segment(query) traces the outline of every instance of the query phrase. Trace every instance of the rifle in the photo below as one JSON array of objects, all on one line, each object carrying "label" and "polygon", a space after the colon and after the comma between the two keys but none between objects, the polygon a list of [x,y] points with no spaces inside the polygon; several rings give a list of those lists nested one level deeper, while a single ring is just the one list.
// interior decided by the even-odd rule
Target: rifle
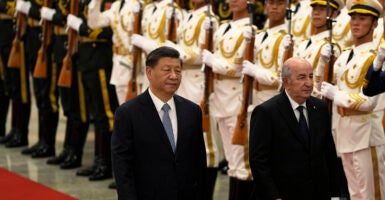
[{"label": "rifle", "polygon": [[[333,74],[334,59],[335,61],[334,50],[334,46],[332,42],[332,24],[334,20],[332,18],[332,9],[330,5],[330,0],[327,0],[327,28],[329,31],[328,43],[330,44],[331,51],[331,55],[328,63],[326,64],[324,74],[324,80],[325,80],[329,83],[333,84],[334,80],[333,79],[334,72]],[[333,103],[332,100],[326,98],[324,99],[327,105],[329,112],[330,115],[332,115],[332,107]]]},{"label": "rifle", "polygon": [[[232,141],[233,144],[246,145],[248,136],[247,109],[251,102],[252,98],[252,92],[253,88],[252,86],[253,82],[253,78],[247,75],[244,75],[243,79],[243,90],[241,106],[240,111],[237,117],[237,120]],[[254,29],[252,28],[253,22],[253,10],[254,12],[253,4],[248,0],[247,0],[247,4],[250,21],[250,26],[252,29],[252,38],[247,42],[245,50],[245,55],[244,59],[253,62],[254,56]]]},{"label": "rifle", "polygon": [[[42,33],[41,37],[42,41],[40,49],[38,51],[38,55],[33,75],[36,78],[46,78],[47,76],[47,62],[48,60],[47,49],[51,42],[51,40],[52,24],[47,20],[43,20],[42,18]],[[52,7],[52,0],[44,0],[43,5],[43,6],[48,7]]]},{"label": "rifle", "polygon": [[[128,90],[126,96],[126,101],[127,101],[137,96],[137,83],[136,79],[137,77],[137,73],[141,67],[141,53],[142,53],[140,48],[136,46],[133,46],[133,53],[132,51],[133,61],[132,76],[128,83]],[[138,2],[140,5],[140,10],[138,13],[134,13],[134,18],[133,33],[138,34],[140,34],[141,27],[142,11],[142,6],[140,2]]]},{"label": "rifle", "polygon": [[175,15],[175,8],[176,10],[175,4],[175,0],[173,0],[172,3],[172,14],[168,24],[168,32],[167,39],[175,43],[176,41],[176,32]]},{"label": "rifle", "polygon": [[[200,106],[202,110],[202,128],[204,132],[210,132],[210,124],[209,103],[209,97],[210,95],[213,91],[213,81],[214,75],[212,70],[210,67],[206,67],[203,63],[201,69],[204,73],[205,77],[204,88],[203,98],[202,98]],[[204,49],[211,51],[213,50],[213,25],[211,21],[210,3],[209,0],[205,0],[205,4],[207,5],[207,14],[210,20],[210,29],[206,31],[205,38],[205,45]]]},{"label": "rifle", "polygon": [[11,68],[20,68],[21,66],[21,60],[24,53],[20,52],[24,50],[24,48],[20,42],[21,42],[22,37],[25,33],[26,29],[26,15],[20,12],[17,12],[16,30],[15,37],[12,43],[12,47],[10,53],[10,55],[8,61],[7,66]]},{"label": "rifle", "polygon": [[[77,49],[77,33],[74,29],[69,29],[68,38],[68,42],[67,51],[65,56],[63,59],[63,63],[61,71],[59,77],[58,82],[58,86],[65,87],[71,87],[72,81],[72,73],[73,67],[72,56],[76,53]],[[79,0],[71,0],[70,3],[70,14],[72,14],[76,16],[78,16],[79,12]]]},{"label": "rifle", "polygon": [[293,56],[293,48],[294,44],[293,43],[291,31],[292,19],[292,15],[293,11],[291,9],[291,0],[287,0],[286,9],[286,19],[288,22],[288,34],[290,35],[292,43],[291,44],[288,50],[285,51],[283,62],[285,62],[285,61]]}]

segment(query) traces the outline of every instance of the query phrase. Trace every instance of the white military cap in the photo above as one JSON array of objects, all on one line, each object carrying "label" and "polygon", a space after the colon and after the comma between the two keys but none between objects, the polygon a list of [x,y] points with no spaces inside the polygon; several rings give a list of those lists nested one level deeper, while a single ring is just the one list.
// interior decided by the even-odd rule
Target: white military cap
[{"label": "white military cap", "polygon": [[348,10],[348,14],[350,15],[356,13],[372,15],[379,18],[380,17],[382,17],[383,13],[383,6],[376,0],[348,0],[347,4],[346,5]]},{"label": "white military cap", "polygon": [[[337,10],[341,10],[344,6],[345,5],[343,1],[344,0],[330,0],[330,6],[335,9]],[[311,0],[310,5],[313,6],[318,5],[327,6],[328,1],[326,0]]]}]

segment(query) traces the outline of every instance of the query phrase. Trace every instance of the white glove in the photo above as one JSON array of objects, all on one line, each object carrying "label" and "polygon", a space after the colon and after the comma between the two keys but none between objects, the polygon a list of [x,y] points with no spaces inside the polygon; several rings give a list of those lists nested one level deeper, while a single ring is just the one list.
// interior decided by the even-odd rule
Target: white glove
[{"label": "white glove", "polygon": [[140,12],[140,9],[141,7],[139,2],[134,2],[133,4],[132,2],[132,6],[131,9],[132,7],[132,12],[136,14]]},{"label": "white glove", "polygon": [[245,40],[251,40],[253,32],[252,28],[253,27],[247,26],[243,28],[243,35]]},{"label": "white glove", "polygon": [[212,67],[213,64],[215,59],[214,54],[213,54],[209,51],[205,49],[204,49],[201,56],[202,56],[202,63],[203,63],[209,66],[210,67]]},{"label": "white glove", "polygon": [[42,7],[41,12],[41,18],[48,21],[52,21],[53,17],[56,12],[56,11],[57,10],[46,7]]},{"label": "white glove", "polygon": [[289,50],[293,42],[291,36],[288,34],[286,34],[283,39],[282,38],[281,44],[285,50]]},{"label": "white glove", "polygon": [[242,64],[242,74],[252,76],[252,77],[256,77],[256,75],[258,72],[257,68],[254,64],[247,60],[244,60]]},{"label": "white glove", "polygon": [[335,95],[337,90],[337,86],[335,86],[327,82],[322,82],[321,87],[321,95],[331,100],[334,100]]},{"label": "white glove", "polygon": [[88,9],[92,9],[96,7],[95,6],[99,5],[100,1],[101,0],[91,0],[89,4],[88,5]]},{"label": "white glove", "polygon": [[385,50],[384,48],[380,46],[378,49],[377,55],[373,63],[373,67],[374,71],[377,71],[381,69],[385,59]]},{"label": "white glove", "polygon": [[16,4],[16,10],[20,12],[28,15],[29,11],[31,7],[31,2],[28,1],[18,0]]},{"label": "white glove", "polygon": [[172,17],[174,13],[174,18],[177,19],[178,17],[178,15],[177,8],[174,8],[170,6],[170,7],[167,8],[166,13],[166,17],[169,21]]},{"label": "white glove", "polygon": [[[331,45],[329,44],[327,44],[323,46],[320,53],[321,55],[321,59],[325,62],[329,62],[331,54]],[[334,55],[336,54],[336,50],[337,51],[335,46],[333,46],[333,49]]]},{"label": "white glove", "polygon": [[67,25],[71,28],[78,32],[79,32],[80,27],[83,22],[83,20],[82,19],[71,14],[70,13],[67,17]]},{"label": "white glove", "polygon": [[138,47],[142,49],[147,53],[149,53],[153,50],[157,48],[157,45],[152,41],[146,38],[141,35],[137,34],[133,34],[131,37],[131,44]]},{"label": "white glove", "polygon": [[[208,17],[206,17],[203,22],[203,28],[206,32],[207,31],[211,28],[210,25],[212,24],[213,25],[215,21],[214,17],[213,19],[212,17],[210,21],[210,18]],[[211,22],[211,24],[209,23]]]}]

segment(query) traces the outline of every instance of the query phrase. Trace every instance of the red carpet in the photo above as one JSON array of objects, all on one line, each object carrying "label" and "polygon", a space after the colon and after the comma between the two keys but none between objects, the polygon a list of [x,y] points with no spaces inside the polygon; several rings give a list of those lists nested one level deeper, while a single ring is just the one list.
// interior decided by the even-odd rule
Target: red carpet
[{"label": "red carpet", "polygon": [[5,170],[7,169],[0,168],[0,199],[9,200],[75,200],[77,199],[68,195],[54,190],[48,187],[36,182],[30,180],[12,172]]}]

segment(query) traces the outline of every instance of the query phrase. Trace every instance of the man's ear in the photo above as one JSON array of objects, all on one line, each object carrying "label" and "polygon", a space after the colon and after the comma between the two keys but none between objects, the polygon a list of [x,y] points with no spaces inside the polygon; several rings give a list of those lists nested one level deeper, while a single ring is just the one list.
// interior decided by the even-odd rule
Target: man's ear
[{"label": "man's ear", "polygon": [[146,69],[146,73],[148,80],[150,80],[152,75],[152,68],[147,66]]}]

